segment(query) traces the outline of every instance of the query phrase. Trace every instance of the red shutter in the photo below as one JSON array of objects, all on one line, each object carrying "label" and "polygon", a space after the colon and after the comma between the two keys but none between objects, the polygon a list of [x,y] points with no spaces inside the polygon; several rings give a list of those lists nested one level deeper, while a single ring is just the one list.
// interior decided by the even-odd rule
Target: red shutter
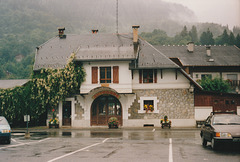
[{"label": "red shutter", "polygon": [[92,67],[92,84],[97,84],[98,82],[98,67]]},{"label": "red shutter", "polygon": [[142,83],[142,70],[139,70],[139,83]]},{"label": "red shutter", "polygon": [[157,69],[154,69],[154,83],[157,83]]},{"label": "red shutter", "polygon": [[113,66],[113,83],[119,83],[119,66]]}]

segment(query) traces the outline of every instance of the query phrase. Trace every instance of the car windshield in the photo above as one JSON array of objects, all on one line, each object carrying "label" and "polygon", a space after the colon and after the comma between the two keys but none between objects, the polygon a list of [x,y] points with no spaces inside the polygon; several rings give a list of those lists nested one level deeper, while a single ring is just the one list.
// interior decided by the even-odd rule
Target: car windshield
[{"label": "car windshield", "polygon": [[213,123],[213,125],[240,125],[240,116],[236,115],[216,115],[218,116],[214,116]]},{"label": "car windshield", "polygon": [[0,125],[8,125],[8,124],[7,120],[3,117],[0,117]]}]

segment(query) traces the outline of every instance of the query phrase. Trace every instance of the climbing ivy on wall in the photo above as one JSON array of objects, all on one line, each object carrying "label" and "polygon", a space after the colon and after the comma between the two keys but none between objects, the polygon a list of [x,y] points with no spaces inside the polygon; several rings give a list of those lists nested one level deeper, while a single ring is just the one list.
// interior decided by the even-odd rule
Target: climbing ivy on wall
[{"label": "climbing ivy on wall", "polygon": [[34,74],[32,78],[25,86],[17,87],[9,89],[0,89],[0,115],[5,116],[12,125],[16,126],[23,122],[23,116],[27,114],[31,115],[31,123],[35,123],[36,126],[41,119],[42,115],[46,113],[48,109],[56,108],[60,100],[64,100],[64,99],[72,94],[79,93],[80,85],[84,80],[85,76],[85,72],[82,65],[78,65],[74,63],[75,54],[73,52],[64,69],[42,69],[38,74]]}]

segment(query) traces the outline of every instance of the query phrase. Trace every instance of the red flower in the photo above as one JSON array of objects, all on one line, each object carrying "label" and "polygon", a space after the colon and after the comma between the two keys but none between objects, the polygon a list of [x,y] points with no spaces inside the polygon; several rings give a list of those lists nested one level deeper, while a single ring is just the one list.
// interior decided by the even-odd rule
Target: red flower
[{"label": "red flower", "polygon": [[52,112],[56,111],[54,110],[56,109],[52,109]]}]

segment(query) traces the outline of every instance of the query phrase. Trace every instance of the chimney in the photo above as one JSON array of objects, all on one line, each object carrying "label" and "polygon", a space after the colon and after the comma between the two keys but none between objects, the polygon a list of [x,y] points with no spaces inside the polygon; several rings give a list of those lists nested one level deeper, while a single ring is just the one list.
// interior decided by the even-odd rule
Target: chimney
[{"label": "chimney", "polygon": [[61,39],[66,38],[66,34],[65,36],[64,33],[65,27],[58,27],[59,35],[60,40]]},{"label": "chimney", "polygon": [[194,51],[194,42],[189,42],[187,45],[187,50],[189,53],[193,53]]},{"label": "chimney", "polygon": [[206,48],[207,56],[210,57],[211,55],[211,46],[207,46]]},{"label": "chimney", "polygon": [[136,44],[138,43],[138,28],[141,26],[134,25],[133,27],[132,25],[133,31],[133,43]]},{"label": "chimney", "polygon": [[92,30],[92,34],[97,34],[98,32],[98,30]]}]

